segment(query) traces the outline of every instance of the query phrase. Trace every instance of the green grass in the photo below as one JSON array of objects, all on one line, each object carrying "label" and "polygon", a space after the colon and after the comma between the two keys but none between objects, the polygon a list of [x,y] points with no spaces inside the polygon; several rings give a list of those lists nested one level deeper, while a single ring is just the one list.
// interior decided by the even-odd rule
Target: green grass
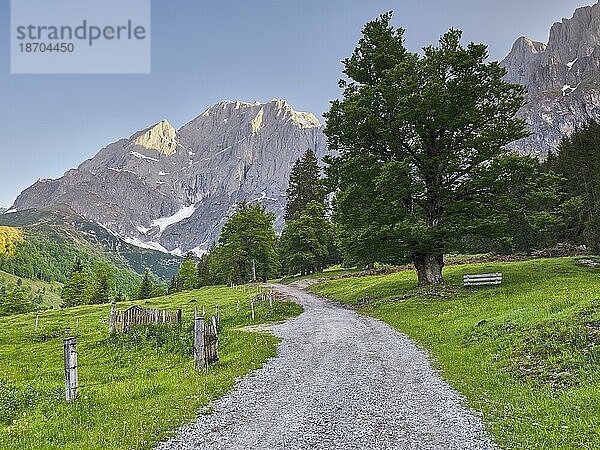
[{"label": "green grass", "polygon": [[321,272],[305,275],[301,275],[285,276],[279,279],[271,280],[272,282],[276,282],[284,284],[289,284],[293,282],[305,279],[320,279],[324,278],[327,279],[332,278],[343,275],[359,272],[359,269],[353,268],[343,268],[337,265],[325,269]]},{"label": "green grass", "polygon": [[[145,306],[170,309],[183,308],[183,325],[145,326],[124,336],[107,337],[109,305],[87,306],[58,311],[47,311],[40,315],[38,331],[34,330],[35,314],[20,315],[0,319],[0,449],[137,449],[152,448],[157,442],[166,438],[178,427],[194,418],[209,401],[223,395],[231,389],[236,379],[261,366],[266,359],[275,355],[277,339],[270,334],[239,331],[239,327],[251,324],[249,294],[225,287],[213,287],[140,302],[119,303],[119,311],[134,303]],[[193,369],[191,325],[195,306],[206,305],[207,315],[214,314],[214,304],[219,304],[221,320],[219,344],[219,362],[200,374]],[[67,335],[77,335],[80,391],[76,403],[68,405],[64,399],[63,338]],[[255,324],[276,321],[300,314],[301,307],[293,303],[276,301],[271,309],[267,304],[257,304]],[[241,300],[241,310],[237,313],[237,300]]]},{"label": "green grass", "polygon": [[[361,312],[381,319],[412,338],[429,351],[435,365],[452,385],[466,396],[470,406],[482,413],[487,427],[501,447],[507,449],[600,449],[600,270],[579,265],[570,258],[494,263],[450,266],[444,271],[448,286],[432,292],[417,288],[414,270],[389,275],[333,280],[312,286],[314,292],[356,307]],[[504,283],[499,287],[462,288],[462,275],[468,273],[484,273],[497,271],[504,273]]]},{"label": "green grass", "polygon": [[12,274],[0,270],[0,285],[4,285],[11,290],[16,284],[19,279],[21,279],[23,286],[29,287],[34,295],[41,294],[43,299],[41,305],[41,306],[46,308],[49,307],[58,308],[61,302],[60,295],[62,287],[62,284],[58,282],[47,282],[25,278],[21,278]]}]

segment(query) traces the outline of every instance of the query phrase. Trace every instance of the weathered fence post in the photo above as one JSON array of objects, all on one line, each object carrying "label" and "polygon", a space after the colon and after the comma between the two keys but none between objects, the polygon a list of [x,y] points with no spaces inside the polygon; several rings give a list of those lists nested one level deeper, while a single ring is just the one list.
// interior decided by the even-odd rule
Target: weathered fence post
[{"label": "weathered fence post", "polygon": [[240,308],[240,301],[238,298],[237,303],[237,311],[239,314]]},{"label": "weathered fence post", "polygon": [[35,329],[37,332],[38,328],[39,318],[39,314],[36,314],[35,325]]},{"label": "weathered fence post", "polygon": [[255,318],[255,316],[254,301],[252,296],[250,300],[251,304],[251,317],[253,321]]},{"label": "weathered fence post", "polygon": [[180,323],[182,322],[182,310],[180,307],[177,311],[177,322]]},{"label": "weathered fence post", "polygon": [[217,326],[220,322],[219,305],[217,305],[219,304],[215,305],[215,312]]},{"label": "weathered fence post", "polygon": [[272,292],[269,292],[268,296],[269,300],[269,307],[273,307],[272,306],[273,295]]},{"label": "weathered fence post", "polygon": [[212,324],[215,337],[214,346],[214,353],[213,357],[215,361],[218,360],[218,335],[217,320],[214,315],[213,317],[212,315]]},{"label": "weathered fence post", "polygon": [[69,404],[77,398],[78,390],[77,354],[76,343],[76,337],[70,337],[64,339],[64,358],[65,376],[66,396],[66,400]]},{"label": "weathered fence post", "polygon": [[111,307],[109,321],[109,334],[111,334],[114,330],[115,326],[116,312],[116,302],[112,302]]},{"label": "weathered fence post", "polygon": [[205,364],[204,359],[204,344],[205,340],[204,335],[204,317],[196,317],[194,323],[194,365],[195,369],[199,371],[203,369]]},{"label": "weathered fence post", "polygon": [[205,307],[203,304],[202,309],[202,316],[204,317],[206,315],[205,312]]},{"label": "weathered fence post", "polygon": [[195,306],[194,311],[194,318],[195,320],[198,316],[198,308],[199,307]]},{"label": "weathered fence post", "polygon": [[218,326],[217,328],[218,321],[216,317],[214,316],[212,316],[211,319],[212,324],[215,335],[218,336]]}]

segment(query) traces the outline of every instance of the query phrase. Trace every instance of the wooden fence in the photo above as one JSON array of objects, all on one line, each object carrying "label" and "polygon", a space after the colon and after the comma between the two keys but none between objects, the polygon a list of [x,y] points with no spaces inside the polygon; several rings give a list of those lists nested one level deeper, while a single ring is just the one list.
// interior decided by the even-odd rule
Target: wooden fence
[{"label": "wooden fence", "polygon": [[109,333],[116,330],[125,333],[134,326],[141,324],[164,323],[180,323],[182,314],[181,309],[173,311],[145,308],[135,305],[123,311],[116,311],[116,306],[113,302],[111,309],[109,324]]},{"label": "wooden fence", "polygon": [[211,321],[207,323],[204,321],[204,317],[200,316],[201,317],[195,317],[194,328],[194,365],[197,371],[206,368],[210,364],[218,361],[218,325],[216,316],[212,316]]}]

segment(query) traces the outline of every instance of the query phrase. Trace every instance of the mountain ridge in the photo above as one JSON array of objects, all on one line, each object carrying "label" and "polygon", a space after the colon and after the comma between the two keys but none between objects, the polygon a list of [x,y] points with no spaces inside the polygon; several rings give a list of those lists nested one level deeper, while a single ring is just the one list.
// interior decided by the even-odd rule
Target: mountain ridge
[{"label": "mountain ridge", "polygon": [[592,120],[600,121],[600,2],[593,5],[577,8],[571,18],[565,18],[551,26],[547,43],[538,42],[523,36],[516,40],[509,54],[501,61],[501,65],[507,69],[506,81],[522,84],[527,88],[526,104],[518,115],[527,121],[532,135],[511,145],[515,149],[524,154],[532,154],[542,159],[551,151],[556,150],[563,137],[568,136],[578,128],[585,125]]},{"label": "mountain ridge", "polygon": [[68,204],[78,213],[110,230],[134,245],[180,255],[188,251],[201,255],[216,240],[226,217],[234,211],[237,201],[261,202],[276,214],[276,228],[282,229],[286,190],[291,165],[310,147],[320,158],[328,152],[320,121],[314,114],[295,110],[286,100],[273,99],[266,103],[225,100],[209,107],[177,130],[166,119],[104,147],[95,155],[57,179],[41,179],[18,196],[10,210],[38,208],[58,203]]}]

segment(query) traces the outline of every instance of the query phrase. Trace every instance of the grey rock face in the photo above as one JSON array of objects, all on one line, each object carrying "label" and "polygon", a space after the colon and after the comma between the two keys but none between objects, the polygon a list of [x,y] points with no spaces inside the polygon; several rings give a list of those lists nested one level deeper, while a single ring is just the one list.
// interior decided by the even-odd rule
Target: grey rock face
[{"label": "grey rock face", "polygon": [[562,138],[569,135],[578,127],[587,123],[591,120],[600,120],[600,2],[592,6],[577,9],[571,19],[564,19],[551,27],[548,44],[533,41],[525,37],[518,38],[510,53],[501,63],[508,71],[506,80],[522,84],[528,89],[527,104],[518,114],[528,122],[532,135],[512,145],[522,153],[535,155],[543,159],[548,152],[557,148]]},{"label": "grey rock face", "polygon": [[194,249],[198,254],[217,239],[222,225],[238,201],[260,202],[277,215],[276,228],[281,228],[288,178],[293,164],[310,146],[320,158],[328,152],[321,125],[313,114],[295,111],[286,101],[275,99],[267,103],[222,102],[211,107],[177,131],[165,120],[128,138],[108,145],[95,156],[56,180],[40,180],[19,195],[12,208],[19,210],[61,203],[70,205],[76,212],[103,225],[132,243],[142,246],[180,253]]}]

